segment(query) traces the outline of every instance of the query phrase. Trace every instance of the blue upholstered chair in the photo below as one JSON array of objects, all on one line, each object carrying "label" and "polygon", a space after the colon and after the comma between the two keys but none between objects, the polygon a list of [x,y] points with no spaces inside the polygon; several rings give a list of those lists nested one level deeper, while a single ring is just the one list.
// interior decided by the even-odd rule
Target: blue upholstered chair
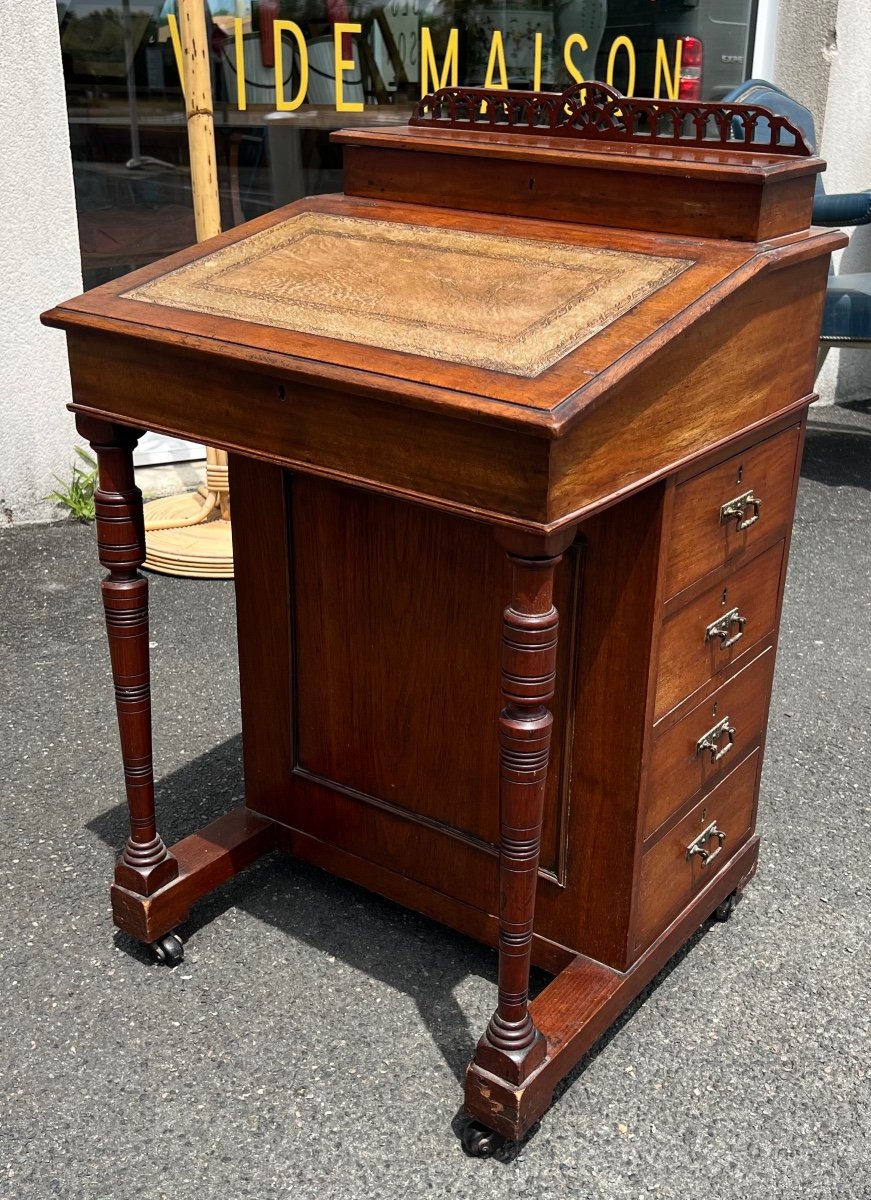
[{"label": "blue upholstered chair", "polygon": [[[830,275],[823,318],[819,363],[820,367],[829,349],[834,346],[871,346],[871,272],[852,274]],[[812,151],[816,152],[817,142],[813,118],[810,111],[772,84],[759,78],[746,81],[723,98],[724,102],[759,104],[785,116],[800,129]],[[871,223],[871,191],[830,195],[826,194],[822,175],[818,175],[812,215],[813,224],[832,227],[857,226]]]}]

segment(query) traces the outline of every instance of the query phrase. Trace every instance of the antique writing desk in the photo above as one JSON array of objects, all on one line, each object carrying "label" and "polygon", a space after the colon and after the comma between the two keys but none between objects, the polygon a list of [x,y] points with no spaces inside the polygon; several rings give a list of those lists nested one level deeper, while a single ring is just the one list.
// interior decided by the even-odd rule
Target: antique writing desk
[{"label": "antique writing desk", "polygon": [[[830,251],[842,236],[808,230],[818,161],[787,122],[756,108],[641,103],[589,84],[561,96],[449,91],[424,99],[407,127],[345,133],[346,193],[304,200],[54,309],[45,319],[67,330],[77,426],[99,455],[98,540],[131,827],[111,891],[116,924],[171,958],[179,949],[172,933],[197,899],[276,846],[499,947],[498,1005],[467,1072],[468,1149],[481,1153],[524,1133],[547,1106],[556,1083],[695,929],[716,910],[724,918],[756,866],[755,814],[788,543]],[[143,428],[200,439],[230,451],[247,804],[168,849],[156,829],[152,778],[147,613],[140,500],[130,454]],[[556,976],[532,1004],[527,999],[531,960]]]}]

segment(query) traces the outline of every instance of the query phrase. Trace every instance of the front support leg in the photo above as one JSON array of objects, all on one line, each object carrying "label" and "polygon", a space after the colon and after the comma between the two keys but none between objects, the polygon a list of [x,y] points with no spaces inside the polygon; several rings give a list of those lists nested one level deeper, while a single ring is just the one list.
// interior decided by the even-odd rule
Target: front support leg
[{"label": "front support leg", "polygon": [[141,494],[134,481],[132,453],[139,436],[138,431],[80,415],[77,422],[79,433],[90,442],[99,462],[99,482],[95,497],[96,519],[99,559],[108,572],[101,584],[114,684],[131,833],[115,870],[115,883],[135,893],[147,897],[178,876],[178,864],[156,830],[152,750],[147,580],[138,572],[146,554]]},{"label": "front support leg", "polygon": [[554,694],[558,624],[558,613],[552,602],[554,570],[574,535],[574,529],[535,542],[526,535],[499,535],[508,552],[512,575],[511,599],[503,617],[501,685],[505,704],[499,718],[500,750],[500,844],[499,985],[497,1009],[478,1045],[473,1065],[512,1084],[521,1084],[544,1060],[548,1049],[530,1014],[528,1005],[529,975],[545,789],[553,718],[547,706]]}]

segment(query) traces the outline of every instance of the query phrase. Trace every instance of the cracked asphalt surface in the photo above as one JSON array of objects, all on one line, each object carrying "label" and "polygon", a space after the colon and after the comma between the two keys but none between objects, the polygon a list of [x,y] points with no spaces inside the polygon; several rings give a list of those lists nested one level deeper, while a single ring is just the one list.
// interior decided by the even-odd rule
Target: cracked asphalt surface
[{"label": "cracked asphalt surface", "polygon": [[[339,1198],[536,1197],[862,1200],[871,1196],[869,1141],[869,792],[871,788],[871,416],[860,408],[815,411],[808,439],[792,552],[759,815],[763,840],[759,873],[729,924],[705,927],[573,1073],[550,1112],[526,1141],[489,1161],[465,1158],[453,1130],[465,1062],[495,1003],[495,954],[461,936],[288,858],[267,858],[199,905],[186,928],[186,962],[170,972],[112,928],[107,888],[126,822],[92,529],[71,523],[0,530],[2,736],[0,759],[3,835],[0,841],[0,1197],[4,1200],[234,1200],[245,1197]],[[241,800],[242,785],[232,585],[152,576],[151,597],[159,824],[166,841],[175,841]]]}]

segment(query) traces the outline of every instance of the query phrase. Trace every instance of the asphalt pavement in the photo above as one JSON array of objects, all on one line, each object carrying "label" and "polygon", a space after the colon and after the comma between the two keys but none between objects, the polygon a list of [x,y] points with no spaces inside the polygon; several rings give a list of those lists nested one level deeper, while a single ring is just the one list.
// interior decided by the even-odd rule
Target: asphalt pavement
[{"label": "asphalt pavement", "polygon": [[[495,953],[459,935],[287,857],[265,859],[198,906],[184,931],[187,959],[174,971],[158,965],[111,925],[107,887],[126,821],[92,528],[69,522],[0,530],[0,896],[0,1200],[237,1200],[269,1197],[415,1200],[419,1197],[761,1200],[863,1200],[871,1196],[869,795],[871,784],[871,416],[860,407],[816,412],[808,438],[791,559],[759,816],[762,847],[759,872],[730,923],[706,926],[573,1073],[551,1110],[525,1141],[489,1161],[466,1158],[452,1128],[468,1056],[495,1003]],[[232,584],[152,577],[151,600],[159,825],[166,841],[177,840],[240,801],[243,793]]]}]

